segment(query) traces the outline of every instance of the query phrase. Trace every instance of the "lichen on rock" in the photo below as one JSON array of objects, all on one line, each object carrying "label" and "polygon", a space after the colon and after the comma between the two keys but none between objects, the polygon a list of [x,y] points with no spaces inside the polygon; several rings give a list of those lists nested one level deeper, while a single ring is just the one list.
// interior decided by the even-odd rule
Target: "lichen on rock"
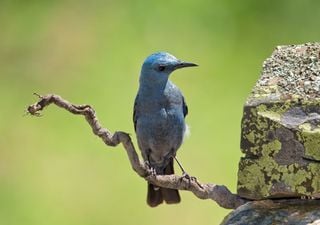
[{"label": "lichen on rock", "polygon": [[239,163],[238,180],[238,194],[243,197],[251,199],[257,199],[305,196],[320,197],[320,75],[320,43],[308,43],[303,45],[280,46],[276,48],[272,55],[264,63],[262,73],[244,107],[242,122],[241,149],[244,154]]}]

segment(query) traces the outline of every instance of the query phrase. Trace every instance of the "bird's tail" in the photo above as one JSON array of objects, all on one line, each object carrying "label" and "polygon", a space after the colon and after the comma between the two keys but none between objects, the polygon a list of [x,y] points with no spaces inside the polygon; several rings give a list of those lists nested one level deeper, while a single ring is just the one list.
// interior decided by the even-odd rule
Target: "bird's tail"
[{"label": "bird's tail", "polygon": [[[149,206],[154,207],[158,206],[160,204],[164,201],[168,204],[172,204],[179,203],[181,199],[178,190],[158,187],[152,184],[148,183],[148,187],[147,202]],[[164,171],[164,175],[167,175],[174,174],[173,162],[172,158]]]}]

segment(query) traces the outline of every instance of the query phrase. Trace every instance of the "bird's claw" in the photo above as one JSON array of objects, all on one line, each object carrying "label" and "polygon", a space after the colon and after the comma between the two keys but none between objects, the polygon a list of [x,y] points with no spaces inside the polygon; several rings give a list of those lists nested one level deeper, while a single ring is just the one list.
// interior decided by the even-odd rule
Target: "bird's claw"
[{"label": "bird's claw", "polygon": [[151,167],[150,170],[150,175],[154,177],[157,175],[156,172],[155,168]]},{"label": "bird's claw", "polygon": [[156,172],[155,168],[150,165],[149,161],[145,161],[145,165],[147,166],[148,171],[151,177],[152,176],[156,176],[157,175]]},{"label": "bird's claw", "polygon": [[198,182],[196,177],[192,176],[191,177],[188,173],[184,172],[183,171],[182,177],[179,179],[187,179],[188,181],[189,187],[191,184],[191,182],[195,182],[201,189],[203,189],[202,185]]}]

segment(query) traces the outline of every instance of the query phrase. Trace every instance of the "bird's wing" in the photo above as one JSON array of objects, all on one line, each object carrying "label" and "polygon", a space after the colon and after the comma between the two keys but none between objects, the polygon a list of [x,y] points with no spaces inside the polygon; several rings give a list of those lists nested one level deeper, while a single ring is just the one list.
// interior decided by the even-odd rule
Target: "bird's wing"
[{"label": "bird's wing", "polygon": [[134,128],[136,132],[136,126],[138,118],[139,114],[138,116],[137,105],[139,95],[137,95],[135,99],[134,105],[133,116]]},{"label": "bird's wing", "polygon": [[188,107],[183,96],[182,95],[183,107],[183,112],[185,118],[188,114]]}]

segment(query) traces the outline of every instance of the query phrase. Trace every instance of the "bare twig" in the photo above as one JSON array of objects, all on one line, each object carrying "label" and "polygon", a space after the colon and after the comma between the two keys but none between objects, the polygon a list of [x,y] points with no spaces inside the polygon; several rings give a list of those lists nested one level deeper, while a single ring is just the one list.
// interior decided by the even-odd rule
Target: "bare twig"
[{"label": "bare twig", "polygon": [[102,127],[97,118],[94,109],[89,105],[75,105],[65,100],[57,95],[51,94],[43,96],[34,93],[39,97],[38,101],[27,108],[29,114],[39,116],[41,111],[47,106],[53,103],[54,104],[68,111],[73,114],[83,115],[91,127],[94,134],[100,137],[107,146],[116,146],[121,143],[125,149],[133,169],[139,175],[149,182],[161,187],[174,189],[191,191],[194,194],[201,199],[212,199],[219,205],[224,208],[230,209],[234,209],[248,201],[248,200],[242,198],[235,194],[232,194],[225,185],[205,184],[199,185],[196,179],[189,180],[183,177],[175,175],[153,175],[152,173],[144,163],[140,161],[139,157],[128,133],[118,131],[113,134],[107,129]]}]

